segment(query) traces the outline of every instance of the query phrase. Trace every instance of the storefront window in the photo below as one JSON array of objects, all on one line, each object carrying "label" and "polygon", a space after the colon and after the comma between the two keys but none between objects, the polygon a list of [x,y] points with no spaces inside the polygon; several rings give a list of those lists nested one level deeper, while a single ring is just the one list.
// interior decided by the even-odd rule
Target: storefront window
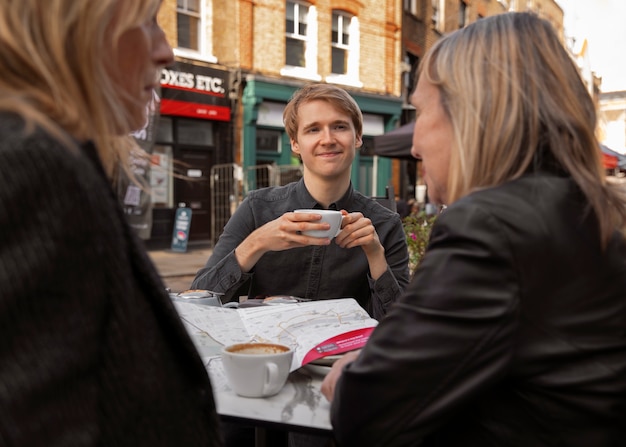
[{"label": "storefront window", "polygon": [[179,119],[177,122],[177,135],[179,144],[189,144],[207,146],[214,146],[214,137],[213,122],[205,120],[197,120]]},{"label": "storefront window", "polygon": [[156,136],[156,141],[162,143],[174,143],[173,132],[173,123],[171,118],[161,116],[158,121],[158,124]]},{"label": "storefront window", "polygon": [[256,141],[256,145],[257,151],[281,152],[281,142],[282,132],[281,130],[263,129],[257,129]]},{"label": "storefront window", "polygon": [[173,152],[171,146],[159,145],[155,145],[151,157],[150,183],[152,203],[155,208],[174,208],[173,191]]}]

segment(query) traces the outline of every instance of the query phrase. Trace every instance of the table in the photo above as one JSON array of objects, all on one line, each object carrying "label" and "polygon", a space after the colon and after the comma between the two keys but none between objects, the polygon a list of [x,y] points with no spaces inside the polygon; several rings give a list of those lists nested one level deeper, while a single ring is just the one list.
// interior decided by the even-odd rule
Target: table
[{"label": "table", "polygon": [[222,420],[254,426],[262,430],[273,428],[295,432],[330,435],[332,431],[329,414],[331,405],[321,393],[320,389],[323,378],[323,367],[303,367],[291,373],[285,386],[277,395],[264,398],[248,398],[239,396],[231,390],[226,378],[219,355],[222,346],[206,333],[187,323],[183,320],[205,364],[211,380],[217,411]]}]

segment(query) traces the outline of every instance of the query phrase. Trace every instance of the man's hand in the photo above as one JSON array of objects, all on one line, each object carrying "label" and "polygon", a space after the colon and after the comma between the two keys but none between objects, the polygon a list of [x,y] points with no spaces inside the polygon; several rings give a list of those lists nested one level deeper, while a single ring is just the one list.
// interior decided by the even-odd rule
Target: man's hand
[{"label": "man's hand", "polygon": [[359,246],[362,248],[368,260],[371,275],[373,279],[378,279],[387,269],[387,265],[384,248],[381,243],[375,228],[371,220],[359,212],[348,213],[346,210],[342,210],[343,218],[342,225],[342,229],[335,239],[335,243],[344,248],[351,248]]},{"label": "man's hand", "polygon": [[250,271],[263,254],[269,251],[281,251],[293,248],[314,245],[330,245],[330,238],[320,238],[303,235],[302,232],[309,230],[327,230],[331,227],[328,223],[320,222],[321,215],[315,214],[287,212],[278,218],[263,225],[252,232],[234,251],[238,262],[244,272]]}]

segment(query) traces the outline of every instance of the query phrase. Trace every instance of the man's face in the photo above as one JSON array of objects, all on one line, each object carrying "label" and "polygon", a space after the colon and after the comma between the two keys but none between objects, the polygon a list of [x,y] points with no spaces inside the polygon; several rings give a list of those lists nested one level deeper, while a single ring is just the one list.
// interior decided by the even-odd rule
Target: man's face
[{"label": "man's face", "polygon": [[355,156],[356,148],[362,145],[361,135],[357,135],[350,116],[339,110],[329,102],[318,100],[314,100],[300,105],[298,112],[298,122],[297,139],[291,141],[292,151],[300,156],[306,170],[312,175],[322,179],[328,179],[349,177],[352,162]]}]

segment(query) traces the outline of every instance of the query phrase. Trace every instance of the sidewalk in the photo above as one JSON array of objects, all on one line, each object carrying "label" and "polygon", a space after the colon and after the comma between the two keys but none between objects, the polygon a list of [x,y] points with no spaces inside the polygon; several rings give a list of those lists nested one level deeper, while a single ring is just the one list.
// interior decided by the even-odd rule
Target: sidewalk
[{"label": "sidewalk", "polygon": [[[163,281],[175,291],[181,291],[186,289],[199,269],[203,267],[208,259],[212,252],[212,248],[205,246],[189,247],[186,252],[176,252],[169,249],[153,250],[148,251],[149,256],[154,263]],[[180,286],[177,285],[180,281]]]}]

